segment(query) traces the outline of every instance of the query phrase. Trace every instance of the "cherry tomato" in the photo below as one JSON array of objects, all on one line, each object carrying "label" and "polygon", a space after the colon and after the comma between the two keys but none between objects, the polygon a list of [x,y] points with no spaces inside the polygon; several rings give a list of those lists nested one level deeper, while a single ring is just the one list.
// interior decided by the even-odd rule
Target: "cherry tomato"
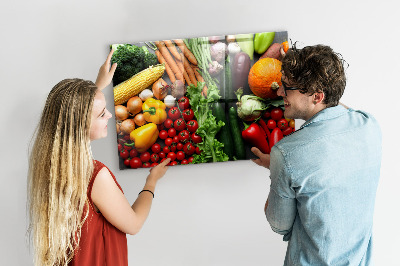
[{"label": "cherry tomato", "polygon": [[176,131],[175,128],[170,128],[168,131],[168,136],[172,138],[176,135]]},{"label": "cherry tomato", "polygon": [[[166,155],[167,154],[170,152],[170,147],[169,146],[165,146],[163,149],[163,151]],[[161,151],[159,155],[161,156]]]},{"label": "cherry tomato", "polygon": [[201,151],[199,147],[195,147],[197,148],[195,150],[196,154],[201,154]]},{"label": "cherry tomato", "polygon": [[154,162],[156,163],[152,163],[150,166],[150,167],[154,167],[158,165],[158,163]]},{"label": "cherry tomato", "polygon": [[193,119],[194,117],[194,113],[192,109],[185,109],[182,113],[182,115],[185,121],[189,121]]},{"label": "cherry tomato", "polygon": [[174,166],[178,164],[178,162],[176,161],[172,161],[168,164],[171,166]]},{"label": "cherry tomato", "polygon": [[192,133],[191,136],[191,140],[196,144],[202,142],[202,137],[195,133]]},{"label": "cherry tomato", "polygon": [[290,134],[291,132],[292,134],[293,129],[291,127],[287,127],[283,130],[282,131],[283,135],[285,135],[285,136]]},{"label": "cherry tomato", "polygon": [[190,104],[189,99],[186,97],[185,96],[181,97],[178,101],[178,105],[180,110],[184,110],[189,108]]},{"label": "cherry tomato", "polygon": [[123,146],[119,143],[118,144],[118,151],[120,152],[122,150]]},{"label": "cherry tomato", "polygon": [[177,148],[177,150],[182,150],[184,146],[181,142],[178,142],[176,146]]},{"label": "cherry tomato", "polygon": [[174,137],[173,138],[173,143],[178,143],[179,142],[179,138],[178,135]]},{"label": "cherry tomato", "polygon": [[185,153],[182,151],[178,151],[176,154],[176,158],[180,161],[182,161],[185,157]]},{"label": "cherry tomato", "polygon": [[179,132],[185,129],[186,127],[186,125],[183,119],[182,118],[178,118],[180,119],[175,120],[174,124],[174,128]]},{"label": "cherry tomato", "polygon": [[[158,152],[160,153],[158,154],[161,159],[165,158],[166,157],[166,153],[164,151],[160,151],[162,152]],[[169,153],[169,150],[168,151]]]},{"label": "cherry tomato", "polygon": [[285,119],[284,118],[280,119],[277,123],[277,127],[281,129],[282,130],[286,129],[288,126],[288,121]]},{"label": "cherry tomato", "polygon": [[126,144],[128,143],[124,143],[123,145],[123,149],[128,150],[128,151],[132,149],[133,147]]},{"label": "cherry tomato", "polygon": [[151,148],[152,152],[155,153],[159,153],[161,150],[161,145],[157,143],[156,143],[152,145]]},{"label": "cherry tomato", "polygon": [[183,150],[185,153],[186,154],[189,156],[191,156],[195,151],[195,147],[189,142],[185,144]]},{"label": "cherry tomato", "polygon": [[188,164],[188,160],[187,159],[183,159],[181,162],[181,166],[182,165]]},{"label": "cherry tomato", "polygon": [[175,152],[177,149],[177,143],[174,142],[170,145],[172,146],[169,146],[171,152]]},{"label": "cherry tomato", "polygon": [[127,159],[129,156],[129,151],[127,150],[122,150],[120,153],[120,157],[123,159]]},{"label": "cherry tomato", "polygon": [[148,162],[150,159],[150,154],[149,152],[145,152],[141,154],[140,157],[141,160],[144,164],[144,162]]},{"label": "cherry tomato", "polygon": [[190,137],[190,135],[189,131],[185,130],[183,130],[178,134],[179,140],[179,141],[184,143],[188,141]]},{"label": "cherry tomato", "polygon": [[292,118],[289,122],[289,127],[294,128],[295,128],[295,120],[293,119]]},{"label": "cherry tomato", "polygon": [[173,124],[173,123],[172,119],[167,118],[164,122],[165,129],[166,128],[171,128]]},{"label": "cherry tomato", "polygon": [[173,120],[175,120],[179,118],[180,116],[180,112],[178,108],[177,107],[173,107],[169,109],[168,113],[168,117]]},{"label": "cherry tomato", "polygon": [[159,138],[163,140],[166,140],[164,139],[168,138],[168,132],[165,130],[161,130],[159,133]]},{"label": "cherry tomato", "polygon": [[272,130],[272,129],[276,128],[276,121],[272,119],[270,119],[267,121],[267,125],[268,129]]},{"label": "cherry tomato", "polygon": [[194,159],[194,157],[189,157],[188,159],[188,163],[192,163]]},{"label": "cherry tomato", "polygon": [[136,149],[132,149],[129,154],[130,154],[130,156],[131,158],[138,157],[139,154],[137,150]]},{"label": "cherry tomato", "polygon": [[130,160],[130,164],[131,168],[138,169],[136,168],[140,168],[142,167],[142,163],[140,159],[141,158],[135,157]]},{"label": "cherry tomato", "polygon": [[158,154],[154,153],[155,154],[152,154],[150,159],[152,163],[153,162],[154,163],[159,161],[160,157]]},{"label": "cherry tomato", "polygon": [[144,162],[143,164],[143,168],[150,168],[151,166],[150,162]]},{"label": "cherry tomato", "polygon": [[173,141],[172,138],[168,138],[166,139],[165,140],[165,145],[168,146],[172,145]]},{"label": "cherry tomato", "polygon": [[191,120],[187,123],[187,127],[189,131],[189,132],[193,133],[194,132],[198,129],[198,122],[195,120]]},{"label": "cherry tomato", "polygon": [[271,113],[269,109],[268,109],[263,113],[262,117],[265,119],[267,119],[271,117]]},{"label": "cherry tomato", "polygon": [[175,153],[176,152],[169,152],[167,156],[167,158],[170,158],[172,160],[170,161],[175,161],[177,157]]},{"label": "cherry tomato", "polygon": [[[163,124],[158,124],[157,127],[159,131],[163,130],[165,128]],[[164,120],[164,122],[165,122],[165,121]]]},{"label": "cherry tomato", "polygon": [[276,107],[271,110],[271,114],[270,114],[272,119],[276,121],[277,121],[283,117],[283,110],[281,108],[277,107]]},{"label": "cherry tomato", "polygon": [[130,159],[125,159],[124,161],[124,165],[128,167],[130,167]]}]

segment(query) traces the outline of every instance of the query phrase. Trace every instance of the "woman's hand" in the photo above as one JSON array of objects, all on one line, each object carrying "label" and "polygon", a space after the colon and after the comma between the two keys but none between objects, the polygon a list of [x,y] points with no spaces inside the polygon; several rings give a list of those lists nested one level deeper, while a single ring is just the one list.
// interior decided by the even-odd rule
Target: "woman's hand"
[{"label": "woman's hand", "polygon": [[156,182],[163,177],[166,172],[168,168],[168,164],[171,160],[172,159],[168,158],[166,160],[154,167],[150,169],[150,174],[147,178],[147,182],[151,182],[150,183],[155,185]]},{"label": "woman's hand", "polygon": [[102,90],[110,84],[111,82],[116,69],[117,65],[116,63],[113,64],[110,69],[111,62],[111,58],[114,51],[115,50],[111,50],[106,60],[102,66],[100,67],[97,78],[95,83],[98,88],[98,89]]},{"label": "woman's hand", "polygon": [[269,154],[265,154],[261,152],[258,148],[254,147],[252,147],[251,150],[259,159],[252,159],[252,161],[259,165],[269,169],[270,165],[270,156]]}]

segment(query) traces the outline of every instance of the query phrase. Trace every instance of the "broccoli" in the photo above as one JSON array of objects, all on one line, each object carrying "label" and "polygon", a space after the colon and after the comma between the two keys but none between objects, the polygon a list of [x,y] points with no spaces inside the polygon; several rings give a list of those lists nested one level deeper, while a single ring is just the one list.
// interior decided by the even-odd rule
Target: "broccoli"
[{"label": "broccoli", "polygon": [[117,68],[114,75],[113,80],[114,86],[130,78],[134,75],[147,68],[151,65],[157,64],[157,59],[156,55],[152,54],[148,51],[146,47],[139,47],[134,45],[128,44],[114,44],[110,47],[115,50],[110,63],[117,63]]}]

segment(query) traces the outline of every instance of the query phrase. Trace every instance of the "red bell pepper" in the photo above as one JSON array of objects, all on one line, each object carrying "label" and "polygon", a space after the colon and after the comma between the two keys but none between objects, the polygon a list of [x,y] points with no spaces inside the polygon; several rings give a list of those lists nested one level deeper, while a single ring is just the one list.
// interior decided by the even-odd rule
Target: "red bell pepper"
[{"label": "red bell pepper", "polygon": [[281,130],[277,127],[273,129],[271,133],[269,141],[270,141],[270,146],[271,148],[279,141],[283,138],[283,134]]},{"label": "red bell pepper", "polygon": [[245,125],[245,129],[242,132],[242,136],[245,141],[254,146],[258,148],[261,152],[269,154],[270,152],[270,148],[266,139],[265,133],[263,129],[256,123],[253,123],[249,126]]}]

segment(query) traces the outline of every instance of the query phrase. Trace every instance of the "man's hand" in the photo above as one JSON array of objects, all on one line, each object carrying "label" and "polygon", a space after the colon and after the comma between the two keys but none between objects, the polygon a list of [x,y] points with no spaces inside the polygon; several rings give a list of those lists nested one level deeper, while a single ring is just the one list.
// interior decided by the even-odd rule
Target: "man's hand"
[{"label": "man's hand", "polygon": [[259,165],[269,169],[270,163],[270,156],[269,154],[265,154],[261,152],[258,148],[254,147],[252,147],[251,150],[257,157],[260,157],[257,159],[252,159],[252,161]]},{"label": "man's hand", "polygon": [[102,66],[100,67],[98,75],[95,83],[99,90],[102,90],[110,84],[117,66],[116,62],[111,66],[111,70],[110,68],[111,62],[111,58],[114,51],[115,50],[111,50],[106,60]]}]

